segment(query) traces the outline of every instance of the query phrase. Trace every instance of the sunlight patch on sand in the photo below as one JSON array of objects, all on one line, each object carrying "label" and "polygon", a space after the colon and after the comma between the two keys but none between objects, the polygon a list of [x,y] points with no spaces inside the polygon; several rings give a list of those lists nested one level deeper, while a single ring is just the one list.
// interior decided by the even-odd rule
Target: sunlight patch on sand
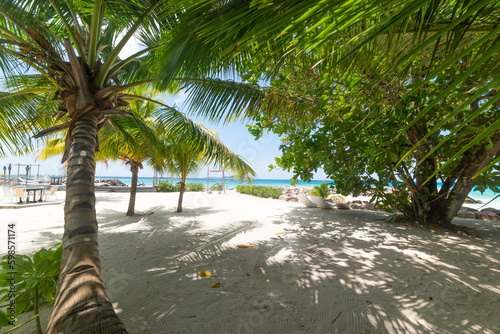
[{"label": "sunlight patch on sand", "polygon": [[409,256],[415,263],[419,263],[424,265],[431,269],[435,270],[437,265],[447,268],[452,269],[458,269],[458,267],[451,265],[440,260],[437,256],[428,254],[424,252],[411,249],[402,250],[402,254]]},{"label": "sunlight patch on sand", "polygon": [[271,256],[266,259],[266,264],[268,265],[281,264],[285,263],[285,260],[293,260],[294,256],[294,253],[292,249],[288,248],[282,248],[277,252]]},{"label": "sunlight patch on sand", "polygon": [[147,220],[146,218],[142,218],[139,222],[133,223],[128,224],[120,227],[113,227],[103,228],[102,231],[106,233],[125,233],[130,232],[149,231],[150,227],[146,224]]}]

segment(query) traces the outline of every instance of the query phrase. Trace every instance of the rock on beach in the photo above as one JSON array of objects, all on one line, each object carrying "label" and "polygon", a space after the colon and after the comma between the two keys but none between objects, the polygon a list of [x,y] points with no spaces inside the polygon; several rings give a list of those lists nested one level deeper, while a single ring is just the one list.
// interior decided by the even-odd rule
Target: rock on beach
[{"label": "rock on beach", "polygon": [[[500,210],[493,208],[486,208],[479,210],[471,207],[463,206],[457,214],[457,218],[475,219],[487,221],[500,221]],[[356,199],[351,201],[342,200],[333,188],[329,194],[333,196],[337,195],[339,197],[333,197],[326,199],[325,201],[333,204],[337,203],[347,205],[350,209],[361,210],[371,210],[378,211],[382,210],[378,205],[365,201]],[[283,194],[279,196],[279,199],[288,202],[298,202],[298,195],[310,196],[314,187],[310,186],[287,186],[283,187],[276,187],[283,191]],[[482,202],[467,196],[465,203],[472,204],[482,204]],[[365,194],[365,196],[369,196],[369,194]]]}]

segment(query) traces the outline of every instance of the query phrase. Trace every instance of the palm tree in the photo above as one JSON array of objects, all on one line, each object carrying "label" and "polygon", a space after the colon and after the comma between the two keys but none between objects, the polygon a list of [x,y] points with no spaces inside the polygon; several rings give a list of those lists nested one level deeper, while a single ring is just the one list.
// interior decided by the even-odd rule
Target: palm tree
[{"label": "palm tree", "polygon": [[[95,161],[98,133],[112,116],[132,116],[121,108],[131,101],[151,101],[164,107],[167,116],[163,120],[173,130],[182,134],[194,127],[190,122],[186,128],[185,117],[173,108],[129,92],[132,87],[156,85],[161,89],[175,90],[187,83],[200,81],[200,76],[194,74],[219,73],[223,68],[215,63],[215,57],[201,58],[195,69],[185,66],[184,62],[190,55],[166,48],[172,41],[172,31],[183,19],[191,5],[191,1],[173,3],[156,0],[121,1],[119,6],[107,0],[69,2],[60,0],[39,1],[1,0],[0,5],[0,66],[5,78],[8,91],[0,94],[2,129],[15,130],[6,135],[3,131],[0,140],[5,145],[13,141],[14,148],[23,146],[22,141],[38,131],[37,138],[66,130],[65,149],[62,160],[67,162],[67,178],[62,264],[54,308],[49,319],[48,333],[108,332],[125,333],[125,328],[117,316],[106,294],[101,275],[97,236],[94,187]],[[254,106],[260,103],[255,97],[262,97],[269,103],[277,94],[268,94],[258,87],[246,85],[245,97],[237,100],[241,109],[226,108],[229,100],[212,102],[210,110],[200,113],[216,121],[227,121],[250,114]],[[137,37],[144,48],[123,60],[119,56],[133,36]],[[302,103],[301,99],[279,96],[274,106],[285,110],[297,103]],[[212,159],[219,153],[210,150]],[[217,86],[218,80],[207,81]],[[10,122],[17,127],[4,126]],[[47,129],[48,122],[54,125]]]},{"label": "palm tree", "polygon": [[[155,19],[163,7],[161,2],[138,2],[125,1],[113,9],[104,1],[78,3],[53,0],[47,2],[1,1],[0,9],[1,67],[11,91],[3,95],[3,103],[7,110],[13,109],[8,105],[28,107],[33,101],[33,96],[46,101],[58,114],[44,115],[38,119],[55,118],[56,125],[40,133],[39,137],[67,129],[63,161],[67,161],[67,179],[62,264],[54,308],[49,319],[47,333],[111,332],[126,333],[123,323],[117,316],[107,295],[101,275],[97,236],[97,223],[95,211],[94,179],[95,167],[94,161],[98,131],[109,119],[110,115],[129,115],[119,107],[127,105],[126,99],[141,99],[125,93],[130,87],[145,85],[146,81],[130,81],[125,85],[118,77],[118,71],[149,50],[143,51],[123,60],[117,56],[138,28],[147,29],[152,23],[163,28],[164,24]],[[38,74],[22,75],[27,67]],[[116,39],[123,31],[125,36],[115,44]]]},{"label": "palm tree", "polygon": [[[13,141],[13,146],[22,147],[21,140],[41,129],[36,138],[66,130],[65,147],[62,161],[67,161],[67,178],[62,262],[55,303],[48,324],[48,333],[126,333],[123,323],[117,316],[107,295],[101,276],[98,242],[98,227],[95,210],[94,178],[95,174],[95,153],[98,146],[98,132],[114,116],[132,116],[121,108],[131,101],[153,101],[165,109],[164,123],[172,130],[181,134],[195,127],[185,121],[185,116],[169,106],[129,92],[130,88],[155,84],[174,89],[180,86],[174,81],[160,81],[164,75],[158,71],[150,72],[162,54],[167,58],[173,55],[161,51],[169,43],[171,30],[181,21],[185,11],[162,1],[122,1],[119,6],[106,0],[69,2],[60,0],[39,1],[1,0],[0,5],[0,67],[5,78],[8,91],[0,94],[2,129],[16,130],[0,136],[4,146]],[[120,59],[119,54],[135,34],[145,48],[124,59]],[[230,119],[237,111],[228,109],[222,114],[216,114],[213,119]],[[169,69],[169,79],[184,68]],[[15,123],[17,127],[3,126],[10,122]],[[48,123],[52,123],[52,127],[46,128]],[[210,152],[213,158],[217,152]]]},{"label": "palm tree", "polygon": [[330,193],[330,191],[328,183],[324,182],[319,185],[314,187],[313,191],[310,193],[314,196],[319,196],[325,199],[329,197]]},{"label": "palm tree", "polygon": [[[214,133],[188,118],[184,118],[184,135],[179,137],[178,130],[182,123],[173,128],[168,123],[169,113],[157,104],[147,101],[133,101],[126,107],[135,117],[111,117],[108,123],[104,126],[99,135],[101,147],[100,152],[95,156],[102,161],[119,159],[129,166],[132,173],[131,192],[128,208],[126,215],[130,216],[135,214],[134,210],[138,175],[139,169],[143,169],[143,163],[147,163],[160,173],[167,170],[178,175],[181,180],[180,194],[178,212],[182,212],[182,200],[185,189],[185,181],[188,174],[194,173],[205,163],[212,163],[223,164],[225,168],[234,172],[241,179],[250,180],[255,174],[251,167],[240,157],[227,148]],[[135,89],[136,94],[149,95],[139,89]]]},{"label": "palm tree", "polygon": [[[195,147],[189,144],[189,141],[167,139],[166,147],[167,153],[164,157],[165,166],[168,171],[177,175],[180,180],[180,192],[178,201],[177,212],[182,212],[182,205],[185,188],[186,179],[188,175],[199,171],[204,164],[215,164],[230,172],[234,173],[239,180],[245,180],[248,182],[255,176],[255,172],[244,159],[227,148],[214,133],[206,130],[205,135],[212,141],[216,143],[214,148],[207,147],[203,148]],[[212,149],[219,150],[222,154],[217,158],[211,158],[208,151]]]},{"label": "palm tree", "polygon": [[162,147],[160,142],[153,131],[146,123],[154,121],[150,118],[160,111],[159,105],[146,101],[133,101],[127,108],[135,116],[130,118],[118,117],[110,117],[109,121],[102,129],[99,134],[100,144],[100,151],[97,155],[97,159],[105,161],[110,160],[120,160],[129,166],[132,174],[129,203],[126,216],[131,216],[135,214],[135,205],[139,170],[143,168],[143,164],[147,163],[152,166],[156,166],[157,171],[163,171],[160,164],[157,163]]},{"label": "palm tree", "polygon": [[[126,165],[130,166],[130,170],[132,174],[131,182],[129,203],[126,216],[131,216],[135,214],[135,204],[137,188],[137,183],[139,170],[143,168],[143,163],[147,162],[151,165],[158,166],[162,165],[155,162],[161,145],[152,134],[145,135],[152,131],[139,119],[135,117],[125,119],[112,116],[99,133],[100,151],[96,153],[95,158],[96,162],[108,163],[110,160],[115,161],[120,160]],[[64,152],[65,143],[63,138],[53,138],[45,142],[45,146],[40,150],[37,159],[42,160],[55,156],[61,156]],[[157,168],[158,171],[164,171],[160,168]]]}]

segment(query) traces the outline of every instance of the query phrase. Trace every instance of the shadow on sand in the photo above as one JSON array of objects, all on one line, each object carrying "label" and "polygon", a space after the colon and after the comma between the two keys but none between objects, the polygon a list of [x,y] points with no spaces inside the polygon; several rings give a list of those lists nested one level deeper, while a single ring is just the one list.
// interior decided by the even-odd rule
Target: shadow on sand
[{"label": "shadow on sand", "polygon": [[[298,207],[270,221],[243,220],[229,223],[222,215],[218,226],[207,225],[207,218],[225,214],[210,207],[178,213],[159,208],[150,216],[124,217],[122,213],[103,211],[99,218],[102,223],[100,237],[101,253],[107,289],[129,331],[135,333],[170,333],[182,328],[185,333],[203,332],[214,333],[437,333],[500,332],[500,326],[489,328],[484,326],[500,316],[498,277],[499,267],[498,238],[500,223],[473,222],[483,239],[470,239],[446,232],[423,230],[416,227],[388,224],[383,213],[366,211],[328,212]],[[243,239],[255,246],[246,250],[234,247]],[[202,278],[196,274],[202,270],[210,271],[216,278]],[[219,289],[209,289],[212,283],[221,283]],[[458,224],[468,224],[467,220],[460,220]],[[481,224],[490,224],[488,228],[481,228]],[[479,309],[470,314],[471,307]]]}]

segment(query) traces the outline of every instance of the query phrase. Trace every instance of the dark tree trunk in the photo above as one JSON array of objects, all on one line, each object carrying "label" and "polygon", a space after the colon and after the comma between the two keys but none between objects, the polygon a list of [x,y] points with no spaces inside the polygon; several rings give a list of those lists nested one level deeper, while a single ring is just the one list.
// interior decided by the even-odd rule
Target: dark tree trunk
[{"label": "dark tree trunk", "polygon": [[[429,177],[436,171],[437,164],[434,158],[430,157],[415,167],[415,181],[411,189],[411,204],[402,210],[409,217],[415,221],[426,224],[428,219],[429,213],[431,209],[431,204],[437,197],[437,180],[436,176],[432,177],[428,182]],[[428,132],[427,126],[425,122],[421,122],[408,131],[408,137],[412,145],[416,145]],[[424,158],[427,153],[432,149],[432,144],[428,141],[426,141],[417,148],[415,155],[416,160],[419,161]],[[409,182],[414,182],[410,180]]]},{"label": "dark tree trunk", "polygon": [[490,163],[495,155],[500,151],[500,133],[497,133],[490,137],[493,144],[489,149],[483,148],[479,149],[473,154],[471,154],[472,158],[468,160],[466,165],[457,167],[462,171],[455,185],[449,192],[447,196],[442,199],[435,202],[429,213],[429,223],[436,224],[446,225],[450,226],[453,219],[457,214],[471,190],[472,190],[477,180],[471,178],[475,175]]},{"label": "dark tree trunk", "polygon": [[98,227],[95,208],[95,192],[94,185],[95,163],[94,157],[96,144],[97,130],[97,120],[95,116],[88,114],[76,121],[68,160],[65,210],[65,222],[63,240],[63,248],[60,277],[58,283],[54,307],[50,315],[47,331],[48,334],[78,334],[82,333],[95,334],[127,333],[123,324],[116,314],[110,301],[105,292],[105,285],[101,277],[101,273],[98,243]]},{"label": "dark tree trunk", "polygon": [[180,191],[178,203],[177,212],[182,212],[182,208],[183,196],[185,189],[185,182],[181,182],[180,189]]},{"label": "dark tree trunk", "polygon": [[131,162],[131,168],[132,176],[130,194],[129,204],[126,216],[131,216],[135,214],[135,206],[137,187],[138,175],[139,169],[139,165],[138,163],[134,161],[135,162]]},{"label": "dark tree trunk", "polygon": [[[439,198],[432,197],[425,203],[426,207],[425,216],[419,216],[416,220],[424,224],[431,224],[451,227],[453,220],[464,203],[465,200],[476,183],[476,179],[471,179],[475,175],[490,163],[495,155],[500,151],[500,133],[497,133],[490,137],[493,144],[490,148],[473,148],[465,153],[464,156],[455,169],[459,173],[451,173],[450,175],[456,175],[456,182],[453,187],[448,186],[439,193]],[[452,181],[447,183],[455,183]]]}]

